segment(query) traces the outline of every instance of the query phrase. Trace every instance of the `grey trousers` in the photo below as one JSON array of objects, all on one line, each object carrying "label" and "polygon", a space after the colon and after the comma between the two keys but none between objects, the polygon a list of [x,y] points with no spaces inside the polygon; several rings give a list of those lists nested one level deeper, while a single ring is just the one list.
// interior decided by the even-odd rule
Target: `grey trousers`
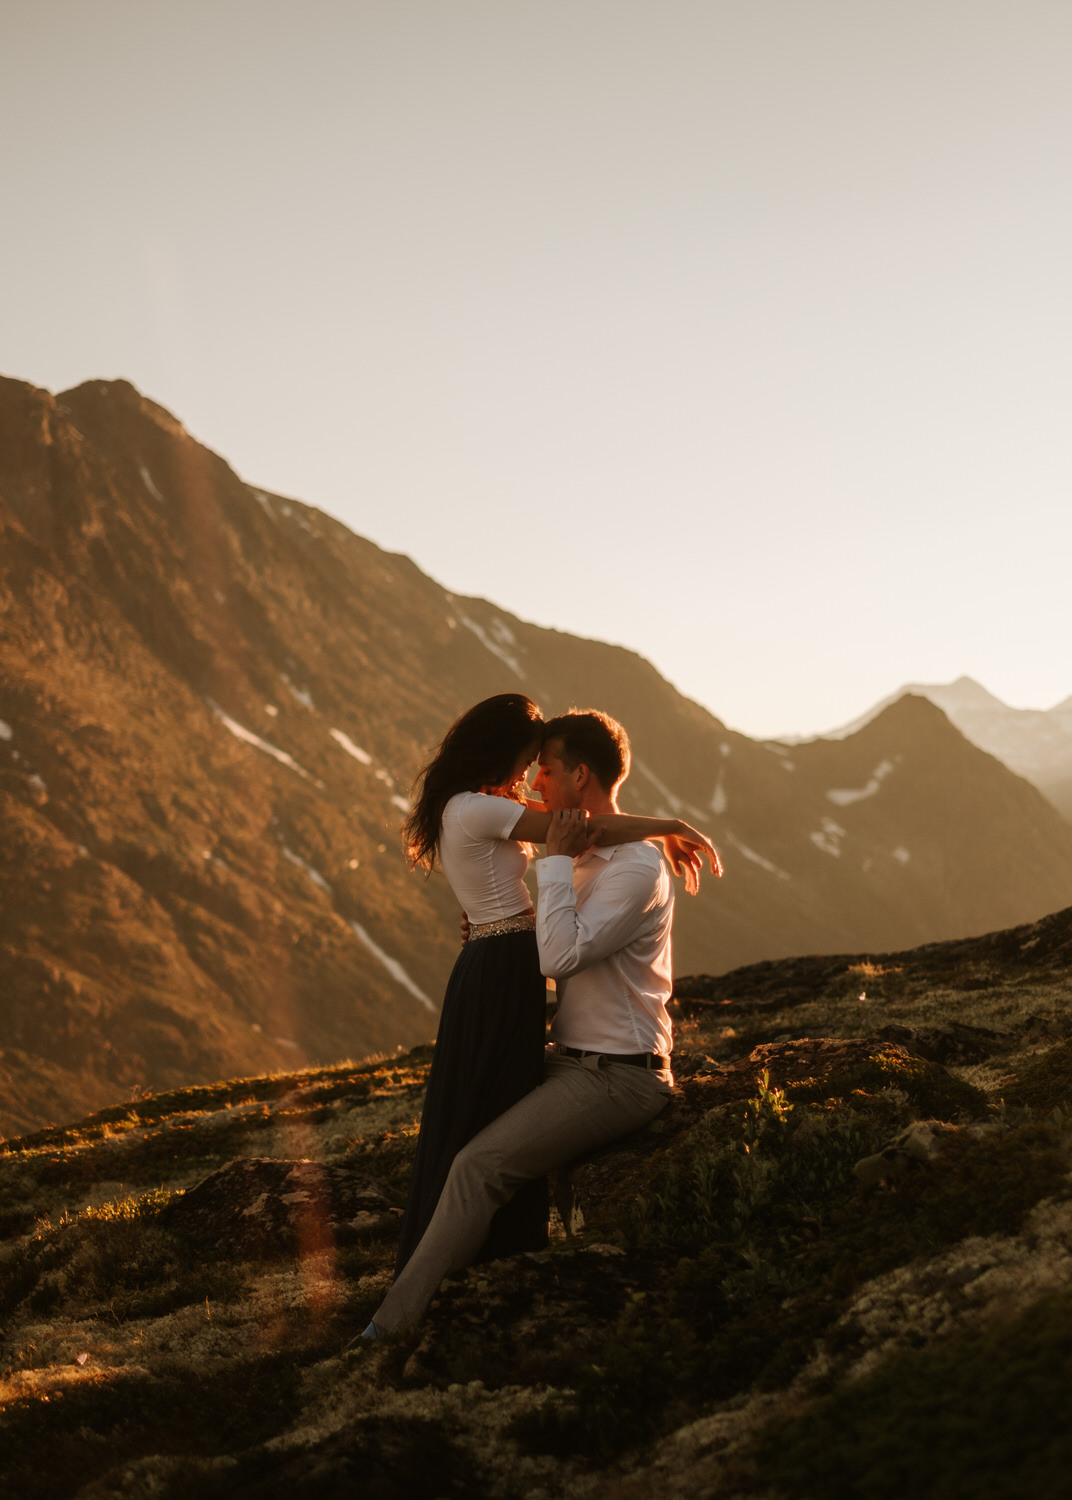
[{"label": "grey trousers", "polygon": [[667,1075],[624,1064],[601,1065],[596,1057],[575,1058],[549,1053],[544,1082],[477,1134],[456,1156],[429,1227],[373,1319],[387,1332],[419,1321],[445,1275],[469,1265],[483,1243],[494,1211],[524,1182],[541,1176],[578,1156],[641,1128],[660,1113],[671,1094]]}]

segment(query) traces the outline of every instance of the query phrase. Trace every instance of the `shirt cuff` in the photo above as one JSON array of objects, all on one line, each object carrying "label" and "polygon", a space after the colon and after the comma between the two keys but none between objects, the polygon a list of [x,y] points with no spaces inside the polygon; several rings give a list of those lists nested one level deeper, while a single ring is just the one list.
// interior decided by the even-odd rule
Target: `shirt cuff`
[{"label": "shirt cuff", "polygon": [[558,882],[564,882],[572,885],[573,867],[573,861],[570,856],[562,855],[550,855],[536,862],[535,868],[538,886]]}]

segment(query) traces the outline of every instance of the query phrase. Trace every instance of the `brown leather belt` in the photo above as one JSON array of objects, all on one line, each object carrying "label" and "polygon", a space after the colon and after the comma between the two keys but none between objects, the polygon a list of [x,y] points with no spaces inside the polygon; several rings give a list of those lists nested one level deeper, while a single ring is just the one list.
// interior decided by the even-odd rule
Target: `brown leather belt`
[{"label": "brown leather belt", "polygon": [[614,1054],[582,1050],[555,1043],[557,1051],[562,1054],[576,1058],[597,1057],[603,1062],[635,1066],[650,1070],[665,1070],[670,1068],[670,1058],[661,1055],[648,1053],[628,1054]]}]

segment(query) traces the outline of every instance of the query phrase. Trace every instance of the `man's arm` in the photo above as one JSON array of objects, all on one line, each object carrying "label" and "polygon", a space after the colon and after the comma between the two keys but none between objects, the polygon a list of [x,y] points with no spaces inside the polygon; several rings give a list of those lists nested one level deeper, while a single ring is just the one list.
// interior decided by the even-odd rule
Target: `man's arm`
[{"label": "man's arm", "polygon": [[665,874],[658,855],[654,851],[641,861],[634,857],[605,869],[579,910],[572,879],[572,859],[562,855],[550,856],[536,865],[539,899],[537,906],[537,934],[542,974],[555,979],[566,978],[626,946],[643,931],[645,915],[658,899],[660,886]]}]

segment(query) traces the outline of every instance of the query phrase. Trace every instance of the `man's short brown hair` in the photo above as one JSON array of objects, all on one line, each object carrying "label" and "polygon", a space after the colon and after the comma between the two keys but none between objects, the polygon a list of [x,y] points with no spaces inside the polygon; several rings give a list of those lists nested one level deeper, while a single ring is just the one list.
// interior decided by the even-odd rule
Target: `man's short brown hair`
[{"label": "man's short brown hair", "polygon": [[544,723],[541,745],[546,749],[552,741],[560,741],[562,748],[561,758],[568,771],[582,764],[586,765],[606,792],[611,794],[629,774],[631,759],[630,741],[624,727],[617,721],[600,710],[571,710]]}]

